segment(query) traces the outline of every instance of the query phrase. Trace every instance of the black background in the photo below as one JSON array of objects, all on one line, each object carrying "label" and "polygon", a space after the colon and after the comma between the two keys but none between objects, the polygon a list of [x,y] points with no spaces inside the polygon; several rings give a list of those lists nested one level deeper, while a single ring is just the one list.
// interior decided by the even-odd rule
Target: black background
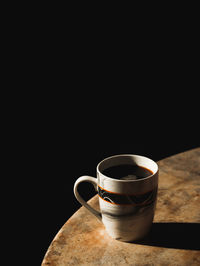
[{"label": "black background", "polygon": [[[2,127],[6,138],[2,140],[6,147],[4,157],[6,168],[6,187],[2,186],[2,194],[5,188],[7,205],[5,209],[10,215],[9,219],[11,236],[9,246],[11,242],[21,240],[22,244],[17,244],[23,261],[25,252],[30,259],[26,264],[40,265],[49,245],[60,228],[80,206],[73,194],[73,186],[76,179],[85,174],[94,176],[97,163],[108,156],[121,153],[130,153],[144,155],[156,161],[171,155],[199,146],[199,71],[198,67],[199,59],[198,29],[194,29],[199,16],[193,16],[194,11],[183,11],[182,6],[175,9],[169,6],[169,12],[163,13],[168,7],[160,8],[159,12],[149,12],[149,7],[138,9],[125,9],[121,13],[121,5],[118,12],[117,7],[108,8],[103,6],[96,8],[89,6],[87,12],[79,4],[74,8],[57,7],[45,5],[45,7],[37,6],[28,8],[20,14],[14,10],[18,17],[10,22],[10,27],[4,40],[5,51],[3,50],[5,58],[2,73],[6,86],[2,100],[2,121]],[[81,190],[86,200],[94,194],[87,183]],[[188,17],[191,12],[192,18]]]},{"label": "black background", "polygon": [[[16,122],[13,127],[10,143],[13,143],[12,157],[17,160],[15,171],[19,173],[20,178],[13,180],[13,191],[18,192],[16,186],[21,187],[23,197],[16,196],[14,202],[18,198],[18,206],[23,206],[23,220],[19,223],[25,233],[24,246],[30,252],[34,252],[34,257],[40,264],[47,249],[57,232],[63,225],[80,206],[73,194],[73,186],[76,179],[82,175],[88,175],[95,176],[97,163],[108,156],[124,153],[140,154],[151,158],[156,161],[171,155],[200,146],[199,139],[199,94],[192,82],[191,75],[185,77],[182,72],[177,73],[177,79],[161,72],[159,78],[147,74],[145,77],[130,74],[128,81],[124,72],[111,71],[109,79],[97,74],[95,70],[86,77],[87,71],[83,73],[78,72],[79,76],[67,74],[68,80],[59,77],[60,72],[55,75],[46,73],[42,81],[50,79],[48,85],[52,90],[36,90],[35,86],[29,94],[22,93],[22,99],[26,95],[26,101],[18,106],[19,112],[13,112],[12,116]],[[81,186],[81,192],[86,200],[95,194],[91,185],[86,184]],[[12,208],[16,218],[20,217],[19,208]],[[185,80],[179,84],[180,78]],[[21,231],[17,230],[21,236]],[[75,82],[78,78],[79,82]]]},{"label": "black background", "polygon": [[[188,34],[191,45],[190,49],[185,44],[185,26],[181,37],[180,26],[173,35],[167,28],[153,33],[151,28],[146,30],[150,39],[140,39],[140,31],[135,48],[135,40],[121,28],[121,34],[124,45],[120,46],[118,29],[115,25],[116,34],[110,35],[112,28],[106,36],[96,29],[89,30],[80,23],[74,30],[69,26],[67,31],[59,32],[57,27],[45,27],[35,39],[31,35],[27,42],[28,49],[19,75],[15,76],[15,83],[27,89],[12,92],[12,100],[16,105],[16,109],[11,112],[11,119],[7,122],[12,125],[9,142],[12,147],[8,152],[17,162],[13,170],[18,173],[19,179],[13,179],[13,190],[16,194],[16,186],[21,188],[22,197],[16,196],[18,206],[23,206],[23,221],[19,221],[26,236],[23,243],[23,247],[29,250],[31,258],[36,258],[37,262],[41,263],[47,249],[57,232],[63,225],[80,206],[73,194],[73,186],[76,179],[82,175],[95,176],[97,163],[108,156],[124,153],[140,154],[151,158],[156,161],[171,155],[199,146],[199,74],[195,65],[196,57],[195,48],[196,40],[189,27]],[[82,194],[87,201],[94,193],[90,185],[86,184],[81,187]],[[16,218],[20,217],[19,208],[12,208]],[[21,238],[21,230],[12,230],[18,232]],[[159,31],[159,39],[155,39]]]}]

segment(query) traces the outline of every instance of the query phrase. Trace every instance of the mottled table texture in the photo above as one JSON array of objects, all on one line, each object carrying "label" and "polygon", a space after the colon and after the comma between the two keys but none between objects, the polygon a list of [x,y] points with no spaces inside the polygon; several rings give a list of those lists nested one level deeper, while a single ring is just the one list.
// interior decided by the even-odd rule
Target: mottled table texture
[{"label": "mottled table texture", "polygon": [[[169,157],[158,162],[159,168],[160,169],[158,198],[156,211],[151,231],[145,239],[136,243],[126,243],[111,239],[106,232],[103,225],[91,214],[83,206],[67,221],[57,234],[49,247],[42,263],[43,266],[50,265],[54,266],[73,265],[123,265],[148,266],[159,265],[163,266],[170,265],[187,266],[200,265],[200,148],[192,150]],[[93,207],[98,208],[98,196],[94,196],[89,202]]]}]

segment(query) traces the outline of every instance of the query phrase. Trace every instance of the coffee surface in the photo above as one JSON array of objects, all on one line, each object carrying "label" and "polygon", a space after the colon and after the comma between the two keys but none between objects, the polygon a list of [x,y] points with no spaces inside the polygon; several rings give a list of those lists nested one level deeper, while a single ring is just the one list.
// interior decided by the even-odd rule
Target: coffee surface
[{"label": "coffee surface", "polygon": [[122,164],[124,165],[119,165],[110,167],[104,170],[102,173],[107,176],[115,179],[126,180],[135,180],[145,178],[153,174],[153,172],[147,168],[136,165],[126,164]]}]

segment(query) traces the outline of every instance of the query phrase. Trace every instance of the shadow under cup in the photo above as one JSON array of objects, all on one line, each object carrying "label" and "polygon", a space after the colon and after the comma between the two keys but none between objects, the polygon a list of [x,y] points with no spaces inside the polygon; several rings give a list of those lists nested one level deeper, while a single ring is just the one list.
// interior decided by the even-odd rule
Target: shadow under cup
[{"label": "shadow under cup", "polygon": [[[158,165],[152,160],[146,157],[137,155],[131,155],[118,155],[107,158],[100,162],[97,167],[97,179],[100,210],[102,215],[102,221],[109,235],[113,238],[122,241],[129,242],[141,239],[148,233],[151,227],[153,220],[155,210],[158,184]],[[149,169],[152,174],[144,178],[132,180],[123,180],[109,177],[104,174],[105,170],[111,167],[122,165],[135,165]]]}]

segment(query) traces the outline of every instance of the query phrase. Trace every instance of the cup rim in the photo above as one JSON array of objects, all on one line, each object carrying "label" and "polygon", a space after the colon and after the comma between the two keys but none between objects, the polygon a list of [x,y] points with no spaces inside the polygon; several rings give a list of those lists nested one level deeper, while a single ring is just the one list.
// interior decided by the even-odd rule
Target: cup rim
[{"label": "cup rim", "polygon": [[[139,182],[150,179],[151,178],[157,174],[159,170],[158,165],[156,162],[148,157],[140,155],[134,154],[118,154],[116,155],[110,156],[105,158],[101,161],[98,164],[96,168],[97,169],[97,173],[101,175],[106,178],[116,182],[126,183],[135,182]],[[134,157],[138,157],[150,160],[156,167],[156,171],[152,174],[147,177],[134,180],[124,180],[112,178],[103,174],[100,170],[99,168],[101,164],[108,160],[113,159],[111,158],[121,157],[125,157],[123,156]]]}]

